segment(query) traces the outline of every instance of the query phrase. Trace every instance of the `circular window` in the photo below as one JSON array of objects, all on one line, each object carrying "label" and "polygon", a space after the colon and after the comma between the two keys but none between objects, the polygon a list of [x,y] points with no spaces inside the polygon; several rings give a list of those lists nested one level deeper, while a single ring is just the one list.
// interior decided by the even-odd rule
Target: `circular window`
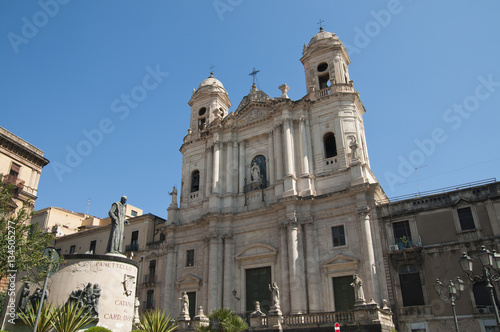
[{"label": "circular window", "polygon": [[322,72],[326,70],[328,68],[328,64],[326,63],[322,63],[318,65],[317,70],[318,72]]},{"label": "circular window", "polygon": [[207,108],[203,107],[199,110],[199,116],[201,116],[205,114],[206,113],[206,109]]}]

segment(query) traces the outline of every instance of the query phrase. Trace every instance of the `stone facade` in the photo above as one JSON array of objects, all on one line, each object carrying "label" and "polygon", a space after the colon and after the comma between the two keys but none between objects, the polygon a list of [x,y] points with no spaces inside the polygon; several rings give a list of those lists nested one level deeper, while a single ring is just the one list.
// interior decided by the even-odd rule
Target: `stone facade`
[{"label": "stone facade", "polygon": [[[348,67],[350,60],[344,47],[335,34],[320,30],[304,48],[302,59],[308,88],[305,97],[296,101],[290,100],[286,94],[288,86],[281,86],[283,97],[273,98],[253,86],[234,112],[228,113],[231,103],[223,84],[212,74],[199,85],[188,103],[191,108],[190,126],[180,149],[183,157],[180,205],[172,204],[168,209],[168,221],[163,231],[166,237],[166,259],[161,308],[176,315],[180,310],[179,294],[187,292],[197,307],[201,305],[207,313],[219,307],[227,307],[242,315],[254,312],[254,304],[257,299],[265,312],[269,309],[270,296],[267,283],[276,282],[281,291],[281,310],[284,316],[330,312],[354,309],[354,299],[350,305],[342,298],[354,296],[354,291],[350,284],[355,273],[362,279],[365,299],[377,308],[389,297],[376,206],[376,202],[386,198],[370,168],[363,121],[364,107],[349,78]],[[261,283],[260,291],[252,288],[256,283]]]},{"label": "stone facade", "polygon": [[13,200],[15,210],[21,206],[30,199],[31,204],[27,207],[30,211],[33,209],[35,201],[37,197],[37,190],[41,172],[43,167],[50,162],[44,157],[44,152],[5,129],[0,126],[0,174],[4,177],[0,180],[13,184],[17,188]]},{"label": "stone facade", "polygon": [[[401,199],[379,205],[377,213],[383,226],[384,256],[387,268],[387,281],[390,291],[389,299],[400,331],[455,331],[450,302],[443,302],[434,288],[437,277],[445,285],[459,277],[465,281],[465,289],[459,299],[455,301],[459,327],[461,331],[494,331],[496,325],[493,306],[485,287],[485,283],[480,281],[470,282],[460,267],[458,261],[464,251],[473,257],[480,251],[483,245],[490,250],[500,251],[500,183],[493,180],[454,187]],[[477,258],[474,262],[474,273],[482,275],[481,264]],[[496,296],[498,296],[498,284],[494,283]]]}]

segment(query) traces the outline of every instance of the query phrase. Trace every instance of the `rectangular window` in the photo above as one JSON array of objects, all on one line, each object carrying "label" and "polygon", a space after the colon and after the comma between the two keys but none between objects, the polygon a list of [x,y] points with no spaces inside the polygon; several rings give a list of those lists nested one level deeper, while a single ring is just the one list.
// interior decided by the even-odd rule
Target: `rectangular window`
[{"label": "rectangular window", "polygon": [[90,242],[90,246],[89,250],[91,254],[95,254],[96,248],[96,240],[94,240]]},{"label": "rectangular window", "polygon": [[345,234],[344,227],[343,225],[341,226],[332,227],[332,231],[333,245],[334,247],[338,246],[342,246],[346,245]]},{"label": "rectangular window", "polygon": [[153,283],[155,282],[156,268],[156,260],[151,260],[149,263],[148,280],[149,282]]},{"label": "rectangular window", "polygon": [[412,244],[412,240],[411,233],[408,220],[397,222],[396,222],[392,224],[395,243],[397,244],[399,249],[407,248],[411,246]]},{"label": "rectangular window", "polygon": [[72,245],[70,248],[70,252],[68,253],[73,254],[74,254],[76,250],[76,245]]},{"label": "rectangular window", "polygon": [[154,309],[154,290],[148,290],[147,293],[146,304],[145,309],[147,310]]},{"label": "rectangular window", "polygon": [[134,245],[134,244],[137,245],[138,243],[138,237],[139,231],[133,231],[131,235],[131,243],[129,244]]},{"label": "rectangular window", "polygon": [[12,162],[11,168],[9,174],[11,177],[16,178],[17,178],[20,172],[20,170],[21,166],[17,164],[13,163]]},{"label": "rectangular window", "polygon": [[457,209],[458,216],[460,223],[461,229],[464,230],[471,230],[476,228],[475,226],[473,217],[472,212],[470,207],[465,207],[467,208],[463,208]]},{"label": "rectangular window", "polygon": [[191,249],[186,251],[186,266],[189,267],[194,266],[194,249]]},{"label": "rectangular window", "polygon": [[131,213],[132,217],[136,217],[137,215],[137,211],[133,210],[131,210]]}]

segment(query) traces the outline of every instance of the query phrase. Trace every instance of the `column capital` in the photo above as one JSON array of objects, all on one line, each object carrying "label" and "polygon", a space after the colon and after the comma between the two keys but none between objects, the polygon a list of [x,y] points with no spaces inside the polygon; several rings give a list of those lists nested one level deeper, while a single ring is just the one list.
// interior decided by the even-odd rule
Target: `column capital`
[{"label": "column capital", "polygon": [[369,215],[370,213],[370,208],[367,204],[366,206],[363,206],[356,208],[356,213],[363,216],[365,215]]},{"label": "column capital", "polygon": [[234,233],[230,230],[228,230],[224,232],[220,235],[221,238],[225,240],[232,239],[234,235]]},{"label": "column capital", "polygon": [[203,242],[209,243],[213,241],[219,240],[221,236],[219,232],[217,231],[208,231],[204,236],[202,240],[203,240]]},{"label": "column capital", "polygon": [[299,223],[299,219],[297,218],[296,211],[292,211],[294,212],[290,214],[287,214],[287,217],[284,219],[278,221],[278,228],[286,228],[289,226],[297,226]]},{"label": "column capital", "polygon": [[307,217],[303,217],[299,218],[299,220],[300,224],[305,225],[309,224],[313,224],[314,223],[314,219],[313,216],[305,216]]},{"label": "column capital", "polygon": [[167,251],[168,252],[173,252],[175,249],[176,245],[175,241],[171,240],[169,241],[164,242],[163,247],[164,245],[164,247]]}]

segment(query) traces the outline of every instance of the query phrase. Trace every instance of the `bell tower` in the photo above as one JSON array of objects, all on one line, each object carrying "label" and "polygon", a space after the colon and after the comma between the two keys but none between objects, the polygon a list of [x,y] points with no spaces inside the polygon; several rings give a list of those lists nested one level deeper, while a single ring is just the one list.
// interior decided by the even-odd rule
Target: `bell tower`
[{"label": "bell tower", "polygon": [[337,36],[333,33],[325,31],[321,27],[319,33],[312,37],[308,45],[304,44],[303,56],[300,60],[304,66],[306,82],[307,92],[309,94],[314,91],[322,90],[336,84],[348,84],[350,81],[348,67],[350,60],[346,49]]},{"label": "bell tower", "polygon": [[190,132],[191,135],[199,136],[213,121],[224,118],[228,113],[231,103],[229,99],[227,91],[223,87],[222,83],[213,76],[213,72],[211,72],[209,77],[201,82],[197,90],[193,90],[193,95],[188,103],[191,107]]}]

